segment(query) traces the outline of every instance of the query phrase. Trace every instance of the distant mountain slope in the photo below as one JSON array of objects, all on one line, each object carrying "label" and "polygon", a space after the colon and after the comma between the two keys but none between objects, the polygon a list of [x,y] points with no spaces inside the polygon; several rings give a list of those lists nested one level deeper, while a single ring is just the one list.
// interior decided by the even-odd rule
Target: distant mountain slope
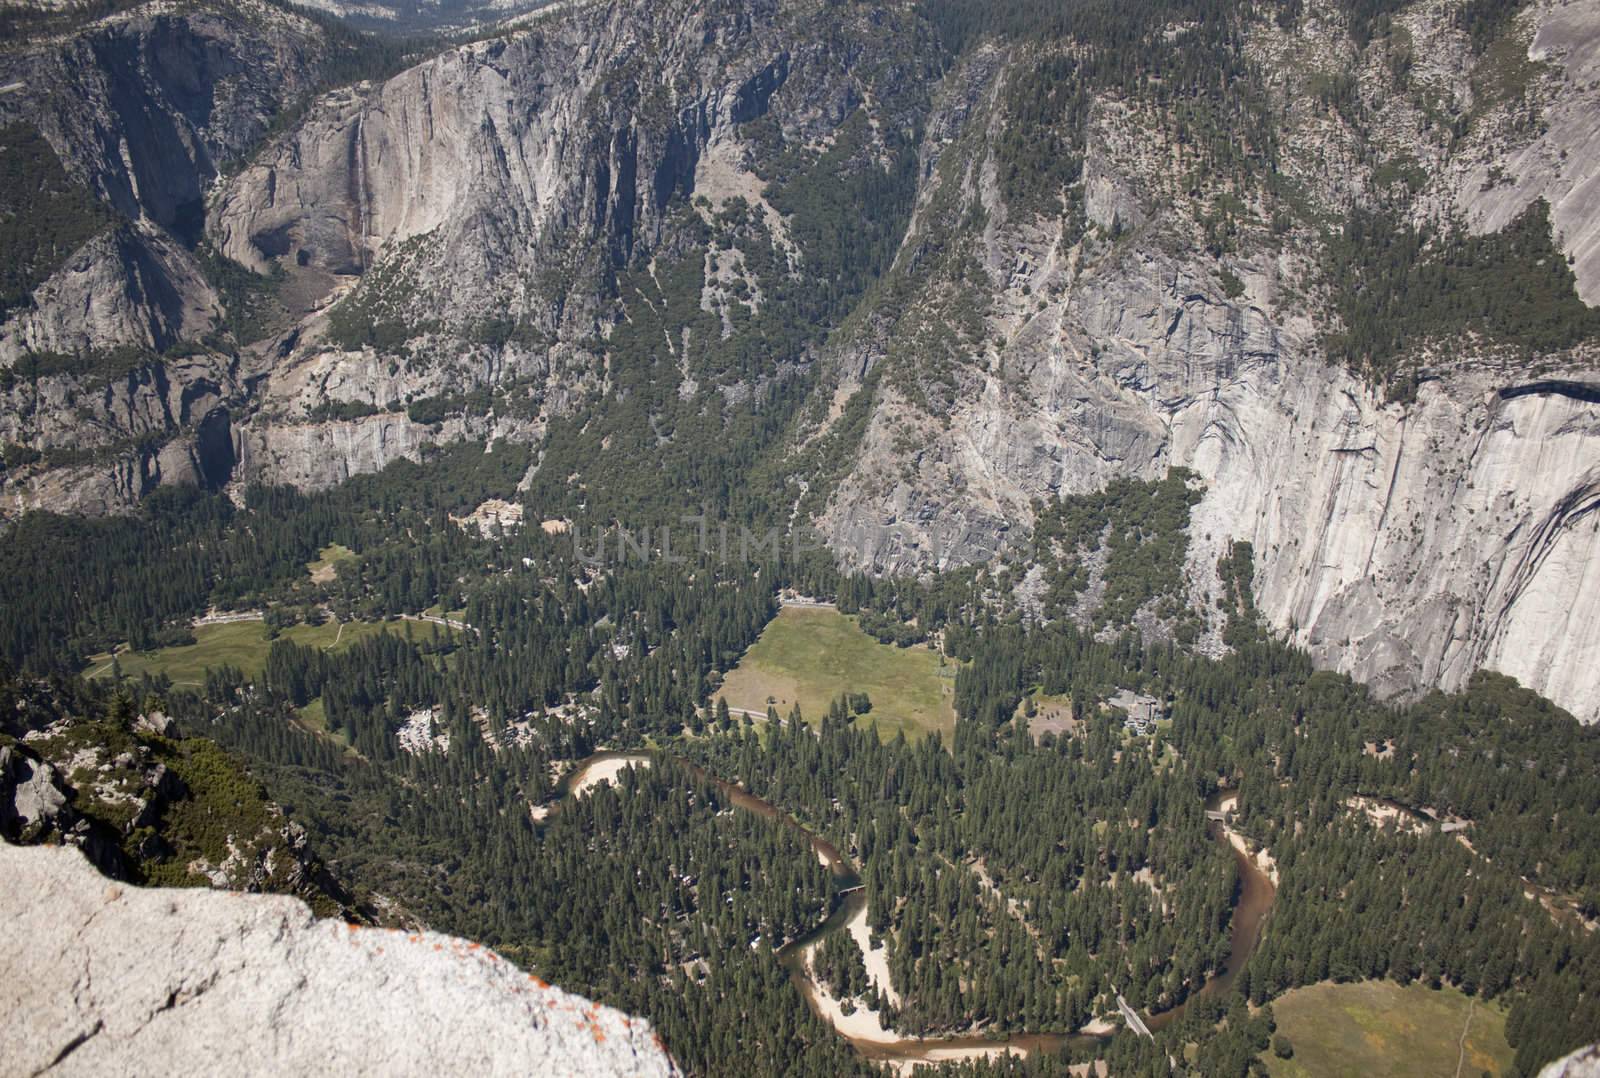
[{"label": "distant mountain slope", "polygon": [[465,31],[511,19],[557,5],[560,0],[306,0],[300,6],[335,16],[352,26],[375,31],[432,32]]},{"label": "distant mountain slope", "polygon": [[[1598,5],[1467,1],[1290,4],[1271,11],[1197,0],[1114,8],[940,0],[914,4],[763,2],[576,5],[529,18],[518,32],[449,48],[382,81],[351,83],[300,105],[341,46],[323,24],[278,8],[135,9],[7,57],[0,120],[32,125],[121,223],[82,245],[0,329],[6,506],[117,510],[160,482],[326,486],[446,441],[507,439],[541,446],[522,488],[544,518],[585,512],[662,519],[707,507],[820,525],[834,551],[861,568],[903,572],[982,561],[1025,538],[1043,500],[1184,467],[1200,478],[1185,589],[1196,608],[1215,606],[1219,558],[1250,541],[1263,613],[1322,660],[1394,692],[1461,683],[1481,665],[1512,673],[1589,721],[1600,716],[1600,584],[1593,578],[1600,499],[1595,235]],[[152,64],[93,52],[104,38],[138,58],[210,40],[192,83],[169,87]],[[272,46],[260,27],[282,23],[298,46]],[[1214,617],[1199,646],[1219,647]]]}]

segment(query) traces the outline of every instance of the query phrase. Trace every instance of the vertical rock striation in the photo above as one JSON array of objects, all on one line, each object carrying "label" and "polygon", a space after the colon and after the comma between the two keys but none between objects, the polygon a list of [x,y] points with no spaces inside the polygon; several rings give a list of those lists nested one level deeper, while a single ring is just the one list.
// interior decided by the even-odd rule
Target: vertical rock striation
[{"label": "vertical rock striation", "polygon": [[[872,371],[874,408],[853,462],[820,517],[831,544],[863,569],[909,571],[990,559],[1031,526],[1034,500],[1097,489],[1116,476],[1157,477],[1174,465],[1199,472],[1207,491],[1192,520],[1188,570],[1192,599],[1205,606],[1217,595],[1216,562],[1233,541],[1253,543],[1260,609],[1318,660],[1393,693],[1461,686],[1479,666],[1510,673],[1591,723],[1600,717],[1600,479],[1600,358],[1590,346],[1534,359],[1469,334],[1430,348],[1415,399],[1396,401],[1324,356],[1323,335],[1338,322],[1319,283],[1321,240],[1315,231],[1247,232],[1221,257],[1198,248],[1220,196],[1173,175],[1174,148],[1158,111],[1109,93],[1094,100],[1084,126],[1080,203],[1059,217],[1008,206],[997,173],[1006,86],[1039,58],[1016,49],[1004,56],[980,52],[947,80],[924,146],[927,178],[895,270],[913,309],[875,308],[836,347],[832,366],[845,397]],[[1303,36],[1258,26],[1249,51],[1285,72],[1274,104],[1283,170],[1330,211],[1387,203],[1377,162],[1404,146],[1439,163],[1415,203],[1492,231],[1544,196],[1584,297],[1593,295],[1591,217],[1580,209],[1600,182],[1592,138],[1597,99],[1592,78],[1600,6],[1586,2],[1535,7],[1511,33],[1527,34],[1532,57],[1561,61],[1530,68],[1528,91],[1510,103],[1473,99],[1472,58],[1449,19],[1421,4],[1403,14],[1406,31],[1435,50],[1405,87],[1349,44],[1335,20],[1317,19]],[[1356,71],[1355,93],[1385,118],[1367,131],[1304,95],[1298,81],[1343,63]],[[1455,150],[1407,98],[1421,87],[1479,109],[1480,120]],[[966,250],[983,274],[926,268],[938,247]],[[1489,162],[1500,163],[1513,179],[1485,186]],[[1546,122],[1518,124],[1531,101]],[[1246,205],[1257,196],[1244,184],[1228,195]]]}]

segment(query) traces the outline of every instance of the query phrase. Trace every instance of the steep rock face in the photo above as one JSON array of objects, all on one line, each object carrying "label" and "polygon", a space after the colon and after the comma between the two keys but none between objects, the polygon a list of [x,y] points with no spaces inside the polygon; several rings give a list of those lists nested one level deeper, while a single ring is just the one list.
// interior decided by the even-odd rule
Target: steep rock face
[{"label": "steep rock face", "polygon": [[[1208,194],[1174,184],[1159,120],[1110,95],[1096,101],[1085,127],[1081,240],[1069,220],[1019,213],[1002,199],[993,147],[1006,122],[997,103],[1030,55],[974,60],[930,124],[928,177],[896,271],[911,274],[930,246],[964,247],[983,268],[991,294],[975,304],[936,269],[916,280],[926,312],[882,312],[878,329],[845,342],[834,362],[846,392],[874,369],[874,409],[853,465],[820,517],[833,546],[864,568],[906,570],[988,560],[1009,543],[1012,526],[1031,524],[1033,499],[1098,489],[1115,476],[1157,477],[1172,465],[1195,469],[1207,485],[1190,530],[1190,597],[1205,605],[1217,595],[1216,562],[1233,540],[1253,543],[1259,604],[1269,619],[1324,662],[1392,692],[1461,685],[1479,665],[1511,673],[1588,721],[1600,720],[1600,689],[1589,674],[1600,662],[1600,580],[1592,566],[1600,547],[1600,378],[1592,351],[1546,356],[1536,367],[1473,338],[1433,355],[1415,402],[1396,404],[1321,354],[1328,299],[1317,290],[1316,237],[1292,231],[1277,241],[1246,239],[1222,261],[1194,249],[1211,211]],[[1451,161],[1439,136],[1379,71],[1363,70],[1359,92],[1386,103],[1386,125],[1363,134],[1291,93],[1278,105],[1285,166],[1332,204],[1381,198],[1381,176],[1359,164],[1395,141]],[[1293,39],[1263,30],[1255,52],[1283,64],[1357,64],[1338,28],[1322,21]],[[1581,161],[1595,102],[1590,85],[1547,73],[1530,99],[1580,129],[1565,161]],[[1416,38],[1434,37],[1467,68],[1465,47],[1436,11],[1410,10]],[[1442,166],[1418,205],[1450,205],[1455,173]],[[1566,232],[1556,233],[1582,275],[1588,223]],[[1571,20],[1569,8],[1532,11],[1530,38]],[[1425,66],[1411,89],[1469,95],[1470,85],[1449,86]],[[1499,208],[1502,223],[1538,195],[1561,196],[1546,182]],[[1600,171],[1591,159],[1572,189],[1578,199]],[[1473,133],[1461,153],[1474,160],[1486,135]],[[963,234],[947,223],[966,217],[982,225]],[[1497,105],[1480,128],[1502,131]],[[929,323],[978,330],[929,334]]]},{"label": "steep rock face", "polygon": [[97,514],[122,510],[163,482],[220,487],[230,479],[236,458],[230,408],[238,408],[246,393],[233,360],[215,353],[201,353],[180,359],[134,354],[125,361],[111,354],[101,366],[76,362],[36,375],[31,360],[16,365],[0,383],[0,441],[33,446],[44,451],[44,461],[10,470],[3,488],[3,509],[15,513],[37,508]]},{"label": "steep rock face", "polygon": [[104,18],[78,32],[25,45],[0,57],[0,84],[17,87],[0,97],[0,123],[27,122],[42,131],[70,173],[130,221],[144,219],[181,236],[197,238],[205,189],[218,172],[254,146],[281,108],[314,85],[324,53],[323,32],[308,20],[279,7],[249,0],[226,8],[180,12],[162,3],[144,4]]},{"label": "steep rock face", "polygon": [[336,16],[357,26],[391,32],[424,30],[438,32],[478,30],[485,25],[515,19],[527,12],[536,13],[549,4],[548,0],[387,0],[315,0],[303,6]]},{"label": "steep rock face", "polygon": [[1543,197],[1550,203],[1554,222],[1577,275],[1579,293],[1590,305],[1600,305],[1600,109],[1596,108],[1594,88],[1600,80],[1600,2],[1579,0],[1542,9],[1527,54],[1528,59],[1552,69],[1549,106],[1543,111],[1539,137],[1510,154],[1495,154],[1485,145],[1453,167],[1458,197],[1473,228],[1487,232],[1502,228],[1533,199]]},{"label": "steep rock face", "polygon": [[[926,48],[907,13],[874,7],[769,2],[753,5],[575,5],[500,39],[452,48],[388,81],[333,91],[233,177],[218,176],[314,78],[326,45],[316,27],[271,6],[172,14],[150,5],[21,54],[1,70],[32,89],[0,99],[0,117],[38,124],[71,172],[139,225],[123,234],[149,238],[133,253],[98,240],[37,291],[36,309],[0,330],[0,361],[49,347],[100,350],[125,344],[158,351],[200,335],[219,315],[219,292],[175,236],[193,240],[207,190],[206,242],[247,267],[286,274],[265,305],[284,308],[227,364],[213,351],[205,382],[220,389],[233,436],[229,479],[326,485],[472,429],[538,437],[546,421],[608,384],[596,347],[629,317],[615,278],[657,252],[679,259],[697,220],[686,199],[703,181],[716,208],[737,194],[761,203],[763,154],[739,128],[762,118],[797,152],[818,155],[846,119],[868,116],[867,154],[882,131],[908,131],[922,73],[906,78]],[[87,510],[127,508],[152,486],[216,472],[221,466],[193,428],[124,425],[121,410],[99,408],[100,381],[69,375],[39,392],[31,378],[7,438],[30,448],[51,449],[51,430],[87,425],[73,447],[98,446],[94,462],[53,457],[5,476],[8,510],[52,504]],[[397,415],[412,401],[510,387],[517,407],[432,429],[393,418],[331,419],[314,415],[320,404],[357,401]],[[160,65],[201,52],[182,78]],[[768,207],[767,226],[781,235],[785,223]],[[88,119],[104,114],[104,146]]]},{"label": "steep rock face", "polygon": [[[738,197],[763,210],[763,224],[793,267],[805,259],[762,194],[777,151],[752,143],[747,126],[758,119],[797,156],[821,154],[848,119],[869,118],[864,153],[887,157],[883,137],[912,128],[917,91],[897,67],[918,51],[912,19],[879,8],[768,2],[752,5],[578,5],[501,39],[454,48],[383,83],[332,93],[212,197],[207,234],[217,250],[255,270],[279,269],[312,313],[262,354],[255,415],[240,425],[239,478],[320,486],[465,434],[532,439],[579,401],[612,389],[613,375],[599,352],[640,298],[617,279],[691,256],[710,215]],[[434,429],[399,418],[402,407],[417,400],[456,398],[485,389],[505,390],[515,407],[453,418]],[[354,424],[305,423],[327,401],[358,401],[391,413]],[[742,265],[730,259],[708,286],[707,310],[715,301],[710,289],[731,289]],[[699,386],[686,354],[676,354],[690,395]],[[686,342],[667,342],[671,353],[688,352]]]},{"label": "steep rock face", "polygon": [[[93,244],[37,290],[35,309],[0,331],[13,374],[0,380],[19,405],[3,436],[46,457],[4,475],[8,512],[48,505],[91,511],[127,509],[160,482],[270,482],[322,487],[460,436],[538,439],[551,418],[613,388],[603,346],[640,298],[618,279],[693,256],[712,215],[738,197],[764,208],[763,224],[792,270],[807,257],[762,193],[781,155],[786,176],[805,174],[850,121],[858,157],[825,166],[844,175],[886,160],[916,124],[931,47],[926,28],[899,8],[770,1],[758,4],[572,5],[497,39],[451,48],[389,80],[331,91],[234,175],[220,175],[313,78],[328,46],[317,29],[276,8],[172,13],[153,5],[99,23],[14,61],[19,84],[38,74],[38,92],[14,96],[8,116],[40,126],[72,172],[138,224],[150,243],[103,258]],[[216,392],[194,418],[229,436],[205,438],[197,426],[128,423],[119,401],[102,406],[103,390],[127,372],[52,370],[42,383],[22,370],[31,351],[133,346],[158,352],[203,335],[208,343],[179,367],[200,381],[176,386],[179,395]],[[706,302],[734,332],[731,310],[758,308],[762,290],[739,260],[714,268]],[[194,240],[201,192],[206,193],[204,245],[254,270],[282,272],[283,281],[241,284],[173,239]],[[231,344],[217,325],[222,304],[248,308],[252,289],[271,317],[242,319],[230,308]],[[158,60],[198,49],[205,54],[184,79],[156,70]],[[86,138],[79,118],[105,112],[116,152]],[[134,415],[172,412],[167,391],[144,391]],[[132,83],[126,117],[106,99],[118,80]],[[462,398],[503,394],[490,409],[463,414]],[[43,115],[56,98],[70,101],[67,120],[50,126]],[[680,354],[688,394],[707,380]],[[432,401],[425,424],[403,418],[415,401]],[[362,404],[382,414],[353,419],[336,404]],[[282,44],[262,32],[285,20]],[[752,389],[729,384],[734,400]]]},{"label": "steep rock face", "polygon": [[1321,661],[1392,692],[1436,684],[1458,688],[1479,665],[1511,673],[1590,721],[1600,718],[1600,696],[1585,673],[1600,661],[1600,586],[1589,567],[1597,542],[1600,417],[1592,387],[1594,356],[1573,357],[1574,370],[1531,381],[1512,363],[1455,364],[1443,378],[1424,383],[1413,405],[1385,404],[1361,381],[1317,359],[1293,326],[1276,326],[1259,308],[1230,303],[1174,266],[1135,263],[1081,284],[1077,307],[1084,338],[1111,343],[1087,373],[1047,360],[1030,370],[1026,384],[1035,400],[1073,402],[1080,415],[1069,427],[1090,444],[1059,444],[1033,419],[1023,431],[1001,416],[981,419],[997,445],[1031,445],[1035,462],[1007,459],[995,474],[1040,474],[1039,454],[1055,451],[1042,470],[1046,489],[1080,490],[1102,485],[1106,468],[1151,477],[1174,465],[1195,469],[1209,486],[1191,529],[1190,575],[1207,590],[1227,541],[1248,539],[1256,550],[1260,607]]},{"label": "steep rock face", "polygon": [[14,364],[29,352],[71,354],[125,344],[161,353],[183,340],[193,340],[209,330],[221,313],[220,303],[187,254],[173,238],[146,221],[110,232],[81,247],[58,272],[36,289],[33,309],[23,311],[0,328],[0,360]]},{"label": "steep rock face", "polygon": [[[244,265],[263,270],[271,263],[347,277],[387,263],[363,297],[412,327],[438,320],[461,326],[490,317],[529,321],[551,336],[594,331],[596,275],[623,264],[637,245],[659,245],[670,200],[693,189],[697,164],[709,143],[733,140],[732,127],[766,113],[774,94],[784,89],[786,134],[800,140],[824,138],[858,102],[853,81],[837,71],[862,62],[856,43],[820,40],[806,5],[765,3],[689,11],[681,5],[587,5],[552,17],[507,38],[454,48],[382,84],[329,96],[298,129],[230,183],[215,199],[209,229],[217,248]],[[734,172],[750,171],[735,155]],[[564,309],[577,304],[576,321]]]},{"label": "steep rock face", "polygon": [[0,332],[0,363],[13,363],[28,351],[75,352],[131,345],[162,352],[181,340],[195,340],[213,325],[220,303],[187,246],[198,240],[204,223],[204,193],[215,178],[256,144],[277,114],[314,86],[325,50],[322,31],[306,19],[268,4],[247,2],[234,8],[179,13],[161,4],[146,4],[102,19],[75,33],[26,43],[0,57],[0,125],[23,124],[42,133],[71,179],[85,187],[124,224],[82,248],[34,294],[34,310],[19,313]]},{"label": "steep rock face", "polygon": [[[179,438],[157,447],[137,447],[124,451],[118,448],[105,459],[90,463],[53,466],[34,465],[16,468],[5,486],[0,511],[17,515],[35,510],[96,516],[122,513],[163,484],[194,486],[221,486],[231,466],[230,451],[211,452],[201,447],[209,442],[205,437]],[[226,414],[219,411],[216,418],[225,424]]]},{"label": "steep rock face", "polygon": [[[223,302],[193,249],[204,223],[204,194],[224,168],[236,165],[285,109],[315,85],[330,52],[321,27],[282,8],[248,1],[223,8],[177,10],[164,3],[143,4],[96,20],[73,32],[17,42],[0,57],[0,126],[17,125],[42,133],[70,179],[90,191],[109,214],[105,231],[72,253],[0,327],[0,439],[47,452],[44,462],[3,476],[6,512],[38,507],[94,512],[122,510],[160,482],[225,482],[230,454],[218,454],[218,407],[226,400],[237,412],[245,399],[235,360],[212,339],[223,313]],[[33,361],[43,356],[48,367],[41,376]]]},{"label": "steep rock face", "polygon": [[0,872],[8,882],[0,896],[0,914],[13,929],[0,996],[9,1019],[0,1030],[0,1053],[15,1073],[262,1074],[335,1070],[355,1074],[474,1074],[670,1075],[677,1069],[644,1023],[537,981],[489,951],[446,935],[365,929],[315,917],[295,898],[120,886],[98,875],[76,851],[49,847],[23,848],[0,843]]},{"label": "steep rock face", "polygon": [[43,372],[35,376],[28,362],[12,369],[11,385],[0,391],[12,406],[0,420],[0,437],[49,449],[86,449],[112,445],[122,439],[159,435],[174,428],[198,423],[241,389],[227,359],[206,355],[160,361],[134,353],[125,364],[108,363],[103,369],[84,369],[68,362],[64,369],[41,365]]},{"label": "steep rock face", "polygon": [[[802,214],[777,210],[769,181],[839,143],[849,121],[866,121],[858,160],[892,158],[884,132],[922,130],[916,207],[890,278],[833,342],[824,413],[836,418],[856,387],[871,383],[874,403],[844,475],[803,476],[796,511],[816,509],[834,548],[865,568],[906,570],[984,560],[1029,528],[1033,502],[1184,464],[1207,480],[1190,548],[1191,598],[1205,604],[1227,543],[1253,542],[1262,610],[1320,658],[1395,691],[1461,683],[1478,664],[1506,669],[1589,719],[1600,715],[1600,690],[1588,684],[1600,598],[1587,567],[1594,536],[1594,357],[1581,350],[1522,363],[1470,336],[1432,349],[1416,400],[1397,404],[1323,355],[1336,321],[1323,265],[1329,227],[1355,206],[1497,230],[1542,196],[1584,296],[1595,298],[1597,0],[1541,4],[1519,14],[1485,54],[1458,25],[1454,0],[1419,0],[1395,12],[1385,41],[1360,46],[1341,5],[1311,3],[1293,27],[1252,16],[1242,55],[1262,70],[1263,113],[1276,144],[1269,184],[1258,167],[1265,144],[1213,160],[1204,149],[1241,133],[1239,113],[1213,115],[1208,138],[1127,88],[1094,93],[1081,132],[1027,169],[1082,157],[1068,197],[1007,195],[1008,92],[1043,57],[1026,47],[982,44],[947,74],[917,65],[932,47],[900,8],[797,3],[574,5],[500,39],[455,47],[385,82],[334,91],[208,196],[207,241],[247,267],[282,270],[289,320],[227,365],[205,357],[105,379],[10,380],[0,435],[31,447],[99,450],[93,464],[66,453],[7,475],[6,507],[124,508],[159,482],[330,484],[461,437],[540,440],[552,419],[608,395],[624,411],[607,341],[657,313],[662,271],[705,256],[701,308],[720,317],[725,335],[766,301],[742,254],[702,250],[716,215],[742,198],[784,264],[805,269]],[[62,297],[0,330],[12,351],[74,340],[73,304],[110,296],[86,337],[160,345],[215,317],[215,299],[167,232],[152,231],[147,260],[169,270],[54,280],[40,292]],[[264,86],[248,66],[295,65],[249,34],[202,67],[216,103],[159,77],[140,90],[172,129],[176,173],[201,177],[260,132]],[[198,181],[130,203],[142,166],[80,147],[67,153],[108,198],[137,207],[148,229],[180,229]],[[683,400],[726,372],[696,370],[687,334],[639,362],[677,362]],[[143,27],[144,57],[175,46],[151,12],[113,25]],[[147,302],[152,277],[189,281],[165,307]],[[114,50],[99,62],[110,73],[147,71]],[[732,401],[761,381],[712,382]],[[488,410],[461,401],[496,390]]]},{"label": "steep rock face", "polygon": [[1503,371],[1455,372],[1450,387],[1427,384],[1413,408],[1383,408],[1335,386],[1343,401],[1323,398],[1304,432],[1279,428],[1282,450],[1267,457],[1274,472],[1301,459],[1304,486],[1268,490],[1262,471],[1227,460],[1220,439],[1211,450],[1196,444],[1194,461],[1211,469],[1216,489],[1200,516],[1201,528],[1224,528],[1257,544],[1262,603],[1273,623],[1288,627],[1319,659],[1393,692],[1433,684],[1459,688],[1479,665],[1513,674],[1590,722],[1600,718],[1600,699],[1587,672],[1600,658],[1595,622],[1600,606],[1590,564],[1596,552],[1600,418],[1592,403],[1554,390],[1514,397]]},{"label": "steep rock face", "polygon": [[400,415],[377,415],[348,422],[284,425],[266,424],[242,429],[238,443],[243,473],[267,477],[307,489],[325,489],[356,475],[376,472],[396,460],[417,460],[423,447],[435,441],[431,430]]}]

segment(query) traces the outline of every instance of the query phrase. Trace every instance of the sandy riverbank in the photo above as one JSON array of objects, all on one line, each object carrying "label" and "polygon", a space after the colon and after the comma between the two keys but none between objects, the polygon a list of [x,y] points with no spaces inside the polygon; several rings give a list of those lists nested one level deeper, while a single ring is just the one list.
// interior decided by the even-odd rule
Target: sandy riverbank
[{"label": "sandy riverbank", "polygon": [[[1249,842],[1237,831],[1224,823],[1220,825],[1223,833],[1230,845],[1243,856],[1251,860],[1276,888],[1280,882],[1279,872],[1275,860],[1266,848],[1252,851]],[[1224,795],[1218,802],[1218,809],[1224,813],[1230,813],[1237,810],[1238,800],[1237,790]]]},{"label": "sandy riverbank", "polygon": [[887,946],[882,944],[875,948],[871,946],[871,932],[868,924],[866,903],[846,924],[846,929],[855,941],[862,954],[869,981],[875,987],[885,996],[893,1007],[898,1008],[902,1005],[901,998],[892,985],[887,958]]},{"label": "sandy riverbank", "polygon": [[1004,1055],[1013,1055],[1025,1058],[1028,1054],[1026,1050],[998,1044],[993,1047],[960,1047],[927,1049],[915,1059],[892,1060],[888,1063],[898,1075],[911,1075],[918,1066],[948,1062],[957,1062],[979,1059],[994,1059]]},{"label": "sandy riverbank", "polygon": [[844,1014],[843,1001],[833,995],[828,987],[816,975],[814,964],[815,954],[820,945],[820,941],[806,948],[804,957],[806,989],[820,1015],[828,1021],[839,1033],[853,1041],[861,1041],[886,1045],[896,1043],[901,1039],[898,1034],[884,1028],[881,1013],[858,1003],[850,1014]]},{"label": "sandy riverbank", "polygon": [[610,757],[590,763],[576,778],[571,787],[571,796],[580,797],[590,790],[602,783],[615,783],[622,770],[634,767],[647,768],[651,763],[649,756],[635,756]]},{"label": "sandy riverbank", "polygon": [[[881,1013],[857,1002],[854,1011],[849,1015],[844,1014],[843,1004],[815,974],[814,957],[823,942],[819,939],[805,949],[804,960],[813,996],[819,1011],[842,1034],[851,1039],[883,1044],[897,1043],[902,1039],[899,1034],[884,1028]],[[888,967],[886,946],[871,947],[866,905],[865,901],[845,924],[844,929],[861,951],[870,984],[879,989],[894,1006],[900,1006],[900,997],[892,986]]]},{"label": "sandy riverbank", "polygon": [[1235,850],[1252,861],[1256,866],[1272,883],[1275,889],[1280,882],[1279,872],[1275,862],[1269,851],[1264,848],[1252,852],[1246,839],[1234,830],[1224,827],[1224,834]]}]

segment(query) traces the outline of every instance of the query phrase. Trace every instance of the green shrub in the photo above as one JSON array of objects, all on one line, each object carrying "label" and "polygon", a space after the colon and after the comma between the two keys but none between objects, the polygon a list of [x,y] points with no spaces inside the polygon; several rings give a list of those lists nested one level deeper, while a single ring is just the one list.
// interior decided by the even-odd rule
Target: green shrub
[{"label": "green shrub", "polygon": [[20,467],[39,461],[42,457],[40,451],[31,447],[7,442],[0,450],[0,461],[7,469]]},{"label": "green shrub", "polygon": [[1411,373],[1403,368],[1408,353],[1423,344],[1471,331],[1531,354],[1565,349],[1600,334],[1600,310],[1589,307],[1577,296],[1575,278],[1566,258],[1552,241],[1548,204],[1540,199],[1500,232],[1483,236],[1416,228],[1389,216],[1359,210],[1352,213],[1342,233],[1329,239],[1326,269],[1343,329],[1325,339],[1329,355],[1383,387],[1401,384]]},{"label": "green shrub", "polygon": [[197,252],[197,261],[203,275],[216,291],[224,306],[223,325],[240,344],[258,341],[270,335],[288,316],[277,297],[277,291],[285,276],[281,268],[274,264],[269,275],[258,274],[216,251],[208,245],[202,245]]},{"label": "green shrub", "polygon": [[314,421],[352,421],[378,414],[382,410],[370,403],[362,401],[330,401],[320,403],[309,411],[309,418]]},{"label": "green shrub", "polygon": [[0,261],[0,321],[13,310],[28,305],[32,291],[60,267],[67,256],[110,225],[113,216],[95,200],[89,191],[71,182],[54,151],[37,129],[22,123],[0,128],[0,250],[6,254]]}]

